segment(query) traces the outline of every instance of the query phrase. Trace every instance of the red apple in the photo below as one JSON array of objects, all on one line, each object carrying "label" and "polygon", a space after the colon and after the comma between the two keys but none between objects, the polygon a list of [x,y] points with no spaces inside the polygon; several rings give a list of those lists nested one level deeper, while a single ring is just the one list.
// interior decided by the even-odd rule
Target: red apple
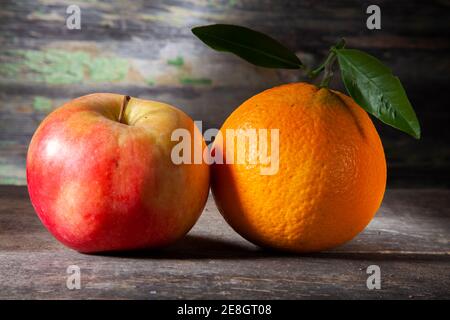
[{"label": "red apple", "polygon": [[171,151],[176,142],[172,141],[171,134],[176,129],[187,129],[193,138],[192,144],[199,143],[202,149],[206,147],[202,137],[191,118],[178,109],[163,103],[132,98],[127,102],[123,95],[99,93],[81,97],[67,103],[53,112],[43,121],[32,138],[27,155],[27,181],[31,201],[40,219],[50,232],[65,245],[81,252],[95,252],[160,247],[171,243],[184,236],[194,224],[203,210],[209,191],[209,169],[207,164],[175,164],[171,158]]}]

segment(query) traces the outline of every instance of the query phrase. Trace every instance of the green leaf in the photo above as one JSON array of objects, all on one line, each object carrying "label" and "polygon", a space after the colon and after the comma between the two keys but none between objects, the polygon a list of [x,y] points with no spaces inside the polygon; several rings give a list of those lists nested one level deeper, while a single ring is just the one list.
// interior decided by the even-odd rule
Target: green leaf
[{"label": "green leaf", "polygon": [[255,65],[270,68],[297,69],[302,68],[303,65],[299,58],[294,53],[272,38],[262,33],[241,26],[222,24],[217,24],[213,25],[203,26],[193,28],[192,31],[198,38],[214,50],[229,52],[233,53],[247,61]]},{"label": "green leaf", "polygon": [[347,90],[350,95],[360,106],[383,122],[393,127],[405,132],[418,139],[420,138],[421,131],[419,122],[402,85],[398,78],[393,75],[390,69],[383,65],[379,60],[372,56],[361,51],[352,49],[337,49],[333,51],[337,54],[343,81]]}]

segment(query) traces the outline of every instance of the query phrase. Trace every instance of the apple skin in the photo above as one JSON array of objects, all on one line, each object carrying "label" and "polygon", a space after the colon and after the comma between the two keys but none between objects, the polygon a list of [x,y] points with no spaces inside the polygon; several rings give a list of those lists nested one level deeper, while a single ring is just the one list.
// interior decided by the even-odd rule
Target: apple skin
[{"label": "apple skin", "polygon": [[88,253],[160,247],[167,245],[183,237],[193,226],[203,210],[209,191],[209,168],[207,164],[174,164],[171,159],[171,149],[177,142],[171,141],[172,130],[185,127],[195,138],[194,131],[198,132],[196,143],[200,143],[202,150],[206,147],[202,136],[189,116],[172,106],[162,103],[131,98],[125,110],[123,123],[117,122],[124,96],[110,93],[97,93],[78,98],[67,103],[47,116],[35,132],[28,149],[26,170],[29,194],[34,208],[45,227],[63,244],[78,251]]}]

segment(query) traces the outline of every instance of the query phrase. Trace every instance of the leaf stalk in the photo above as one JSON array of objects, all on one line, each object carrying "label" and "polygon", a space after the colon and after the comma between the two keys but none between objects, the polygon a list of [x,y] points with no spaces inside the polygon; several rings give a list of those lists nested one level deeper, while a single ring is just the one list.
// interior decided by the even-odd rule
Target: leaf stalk
[{"label": "leaf stalk", "polygon": [[330,48],[329,53],[324,62],[314,69],[308,72],[307,74],[309,78],[314,79],[321,73],[324,72],[324,74],[319,87],[328,87],[329,84],[334,74],[333,70],[336,59],[336,52],[334,51],[344,48],[346,43],[344,39],[341,39],[338,43]]}]

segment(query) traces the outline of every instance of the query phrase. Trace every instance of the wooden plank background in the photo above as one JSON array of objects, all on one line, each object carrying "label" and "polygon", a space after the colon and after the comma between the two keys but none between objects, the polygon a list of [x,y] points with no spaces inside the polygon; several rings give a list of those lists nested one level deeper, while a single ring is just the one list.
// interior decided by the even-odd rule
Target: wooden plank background
[{"label": "wooden plank background", "polygon": [[[45,115],[62,103],[78,96],[99,91],[114,92],[163,101],[180,107],[197,120],[203,120],[204,128],[219,127],[232,110],[251,95],[275,85],[304,79],[300,72],[269,70],[255,67],[230,55],[213,52],[192,36],[190,28],[196,25],[216,23],[240,24],[268,33],[296,51],[303,61],[314,64],[323,60],[329,46],[345,36],[349,47],[363,49],[380,58],[401,78],[420,119],[423,131],[423,139],[419,141],[375,121],[384,143],[389,167],[389,186],[449,186],[450,150],[448,146],[450,110],[448,105],[450,17],[450,1],[347,1],[249,0],[187,0],[115,1],[86,0],[82,1],[47,0],[31,1],[10,0],[1,2],[0,15],[0,184],[25,184],[25,156],[30,137]],[[369,4],[378,4],[382,11],[382,30],[370,31],[365,26],[367,16],[365,10]],[[67,5],[76,4],[81,8],[82,30],[68,30],[65,23]],[[342,89],[338,78],[331,84],[335,88]]]}]

